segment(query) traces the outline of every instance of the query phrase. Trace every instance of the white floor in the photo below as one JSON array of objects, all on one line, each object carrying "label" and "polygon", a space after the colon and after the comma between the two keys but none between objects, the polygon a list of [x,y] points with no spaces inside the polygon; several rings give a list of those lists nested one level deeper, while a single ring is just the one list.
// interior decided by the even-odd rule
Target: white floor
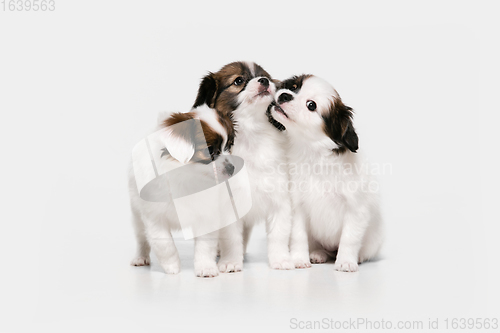
[{"label": "white floor", "polygon": [[407,320],[427,328],[429,319],[438,319],[442,326],[446,318],[498,316],[498,287],[491,288],[497,281],[468,259],[468,254],[447,260],[441,254],[432,259],[424,248],[415,256],[405,257],[405,247],[374,262],[362,264],[358,273],[342,273],[334,271],[332,264],[314,265],[309,270],[277,271],[267,268],[264,233],[262,227],[254,233],[242,273],[223,274],[216,278],[206,279],[195,277],[193,271],[193,243],[178,238],[177,243],[182,262],[182,272],[177,275],[165,275],[154,259],[151,267],[130,267],[128,262],[133,252],[132,237],[128,240],[107,239],[94,233],[86,244],[79,238],[62,240],[49,237],[38,254],[40,265],[32,270],[27,261],[22,272],[11,271],[15,288],[6,290],[2,297],[10,303],[5,309],[9,315],[2,319],[0,332],[140,332],[217,332],[231,330],[242,332],[268,331],[283,332],[308,325],[308,321],[321,321],[326,320],[345,321],[370,320],[373,324],[390,321],[392,326]]}]

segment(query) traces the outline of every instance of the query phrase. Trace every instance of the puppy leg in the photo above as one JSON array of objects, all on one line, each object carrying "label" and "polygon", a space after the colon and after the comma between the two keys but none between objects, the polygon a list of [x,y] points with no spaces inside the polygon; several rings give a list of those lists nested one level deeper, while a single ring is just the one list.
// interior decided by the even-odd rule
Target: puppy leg
[{"label": "puppy leg", "polygon": [[376,213],[372,217],[369,225],[365,233],[362,246],[359,253],[359,263],[370,260],[377,256],[382,246],[383,240],[383,230],[380,215]]},{"label": "puppy leg", "polygon": [[358,212],[349,211],[345,213],[344,221],[344,225],[341,236],[335,265],[335,269],[339,271],[350,272],[354,272],[358,270],[359,253],[363,242],[364,235],[368,225],[369,220],[368,216],[367,209],[360,208]]},{"label": "puppy leg", "polygon": [[309,254],[310,262],[314,264],[321,264],[327,262],[330,257],[330,256],[326,250],[315,240],[314,240],[310,235],[308,239],[309,241],[309,249],[310,253]]},{"label": "puppy leg", "polygon": [[274,216],[266,221],[268,255],[269,263],[272,269],[285,269],[287,270],[296,268],[290,255],[289,246],[291,230],[291,209],[287,204],[280,207],[276,207],[277,211],[275,212]]},{"label": "puppy leg", "polygon": [[244,223],[243,228],[243,254],[246,254],[247,252],[247,248],[250,236],[253,228],[253,224],[250,224]]},{"label": "puppy leg", "polygon": [[137,244],[135,257],[132,259],[131,264],[133,266],[146,266],[150,264],[150,246],[146,236],[146,232],[144,224],[141,218],[139,213],[132,209],[132,221],[135,233],[136,240]]},{"label": "puppy leg", "polygon": [[293,262],[296,268],[307,268],[311,267],[311,264],[309,254],[308,240],[306,224],[305,215],[300,207],[297,207],[295,210],[293,215],[292,226],[290,241],[290,251]]},{"label": "puppy leg", "polygon": [[203,235],[195,238],[194,268],[196,276],[201,277],[213,277],[218,276],[218,271],[216,261],[218,238],[219,231],[214,231],[214,232]]},{"label": "puppy leg", "polygon": [[156,224],[151,221],[145,221],[146,229],[149,242],[153,251],[158,259],[161,266],[166,274],[177,274],[180,270],[180,259],[173,239],[169,229],[162,225]]},{"label": "puppy leg", "polygon": [[238,221],[219,230],[220,235],[219,240],[221,255],[218,265],[219,271],[222,273],[238,272],[242,270],[244,249],[243,242],[243,221]]}]

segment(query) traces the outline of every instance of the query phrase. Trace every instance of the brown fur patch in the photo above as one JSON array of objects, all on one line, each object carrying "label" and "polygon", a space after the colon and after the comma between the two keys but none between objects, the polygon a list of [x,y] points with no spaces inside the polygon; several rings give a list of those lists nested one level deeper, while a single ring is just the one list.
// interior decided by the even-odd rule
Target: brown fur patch
[{"label": "brown fur patch", "polygon": [[185,122],[188,120],[195,119],[196,115],[192,112],[186,113],[175,113],[163,122],[163,126],[168,127],[176,124],[174,135],[178,135],[188,142],[193,142],[195,147],[195,152],[194,157],[198,160],[213,160],[221,153],[222,149],[223,137],[215,131],[204,121],[200,120],[202,132],[198,130],[192,122]]},{"label": "brown fur patch", "polygon": [[339,148],[332,150],[338,154],[346,153],[348,149],[352,152],[356,152],[358,148],[358,137],[353,126],[352,120],[353,112],[352,108],[344,104],[341,99],[336,97],[334,103],[331,103],[329,110],[326,114],[322,115],[324,122],[323,130],[339,147]]},{"label": "brown fur patch", "polygon": [[294,93],[298,93],[300,90],[303,84],[306,79],[313,76],[314,75],[308,74],[303,74],[298,76],[294,76],[286,80],[282,81],[280,85],[279,84],[278,89],[287,89],[294,92]]}]

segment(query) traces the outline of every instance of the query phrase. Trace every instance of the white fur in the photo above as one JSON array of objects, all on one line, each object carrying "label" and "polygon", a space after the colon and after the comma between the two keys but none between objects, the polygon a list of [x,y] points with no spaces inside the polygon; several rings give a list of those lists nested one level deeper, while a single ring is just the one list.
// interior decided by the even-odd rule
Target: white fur
[{"label": "white fur", "polygon": [[195,152],[195,147],[193,142],[189,142],[177,136],[173,135],[171,129],[166,128],[161,135],[163,140],[164,145],[172,157],[183,164],[185,164],[189,162],[193,156]]},{"label": "white fur", "polygon": [[255,76],[255,63],[246,61],[245,63],[248,67],[250,70],[252,76]]},{"label": "white fur", "polygon": [[[133,222],[137,243],[137,250],[135,258],[130,263],[135,266],[149,265],[151,248],[157,257],[162,268],[168,274],[177,274],[180,270],[180,259],[170,231],[180,230],[180,223],[173,202],[149,202],[140,198],[137,188],[133,168],[130,164],[129,173],[129,189]],[[218,236],[218,231],[195,238],[194,270],[196,275],[202,277],[213,277],[218,275],[216,260]],[[195,112],[199,118],[207,122],[213,129],[227,139],[227,134],[221,126],[217,126],[216,113],[204,106],[200,107],[191,111]],[[183,147],[172,156],[178,156],[184,164],[192,155],[192,144],[183,141],[179,147]],[[169,145],[168,130],[160,125],[162,121],[169,117],[169,113],[162,113],[158,119],[159,125],[154,131],[163,130],[166,134],[162,136],[167,142],[169,152],[173,152],[175,148]],[[161,159],[161,163],[180,164],[182,163],[169,157]]]},{"label": "white fur", "polygon": [[[269,170],[286,163],[286,159],[284,147],[286,138],[270,124],[265,113],[268,106],[273,100],[275,85],[271,81],[269,88],[270,95],[257,96],[260,84],[258,81],[261,77],[255,77],[248,83],[245,90],[238,95],[240,104],[233,114],[237,129],[237,133],[232,150],[232,154],[243,158],[249,175],[253,205],[249,213],[244,216],[240,221],[221,230],[221,258],[219,262],[219,270],[224,273],[229,265],[241,267],[246,246],[252,227],[259,222],[266,222],[268,245],[268,258],[271,268],[278,269],[294,269],[289,252],[289,241],[291,230],[291,204],[290,197],[287,191],[278,191],[279,188],[286,187],[288,177],[286,172],[279,174],[270,174]],[[252,63],[249,68],[254,68]]]},{"label": "white fur", "polygon": [[223,137],[223,141],[221,147],[225,147],[227,140],[228,136],[225,130],[222,125],[218,120],[217,110],[210,108],[205,104],[196,108],[196,112],[199,119],[204,121],[208,125]]},{"label": "white fur", "polygon": [[[378,253],[382,243],[382,223],[380,215],[377,192],[361,188],[372,181],[368,168],[363,168],[360,156],[349,151],[339,155],[331,151],[339,146],[329,138],[323,130],[323,119],[320,115],[328,111],[329,105],[338,95],[331,85],[316,77],[306,78],[301,90],[297,94],[288,90],[279,90],[276,95],[277,99],[283,92],[291,94],[295,99],[279,105],[287,114],[288,118],[273,110],[272,115],[286,126],[286,135],[289,141],[287,152],[290,171],[290,179],[294,219],[290,246],[292,258],[297,268],[310,262],[323,263],[338,250],[335,266],[336,270],[352,272],[358,270],[358,263],[371,259]],[[318,109],[312,112],[307,109],[306,104],[310,99],[317,103]]]}]

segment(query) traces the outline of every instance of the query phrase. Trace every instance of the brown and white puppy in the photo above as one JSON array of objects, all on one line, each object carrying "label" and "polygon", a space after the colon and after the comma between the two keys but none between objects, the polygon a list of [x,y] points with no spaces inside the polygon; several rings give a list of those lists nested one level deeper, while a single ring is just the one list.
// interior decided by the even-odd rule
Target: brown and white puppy
[{"label": "brown and white puppy", "polygon": [[294,211],[294,218],[291,242],[291,251],[296,267],[304,266],[310,262],[323,263],[338,250],[335,265],[336,270],[351,272],[358,270],[358,263],[371,259],[378,253],[382,243],[382,224],[376,190],[369,185],[373,182],[368,168],[363,167],[359,154],[355,154],[358,149],[358,137],[352,122],[352,109],[344,104],[336,90],[324,80],[312,75],[301,75],[285,80],[276,95],[276,104],[271,107],[271,115],[286,127],[286,136],[289,142],[287,153],[290,169],[291,192]]},{"label": "brown and white puppy", "polygon": [[[141,198],[136,179],[137,174],[145,173],[151,166],[148,156],[145,162],[133,160],[129,174],[129,189],[133,220],[137,243],[137,253],[131,264],[135,266],[150,265],[150,252],[152,248],[166,274],[177,274],[180,269],[180,259],[170,231],[181,229],[181,225],[173,200],[168,192],[177,189],[193,188],[200,182],[214,180],[214,173],[227,178],[233,173],[234,167],[223,152],[228,140],[228,133],[220,122],[218,113],[204,104],[187,113],[175,113],[165,115],[159,119],[159,124],[153,132],[158,135],[148,136],[148,146],[151,156],[151,160],[155,160],[155,170],[172,170],[189,165],[189,171],[185,177],[171,178],[165,183],[161,183],[161,190],[166,192],[165,199],[160,202],[147,201]],[[218,275],[216,260],[218,237],[218,230],[195,237],[194,271],[197,276],[204,277],[213,277]],[[194,221],[201,225],[192,227],[206,228],[205,220]],[[154,151],[151,147],[161,147]],[[200,121],[190,121],[196,118]]]},{"label": "brown and white puppy", "polygon": [[291,228],[291,208],[289,194],[285,189],[288,177],[286,172],[277,172],[279,166],[286,165],[284,148],[285,137],[278,132],[269,121],[266,111],[276,91],[275,80],[260,66],[251,62],[235,62],[227,65],[217,72],[208,74],[203,80],[194,106],[206,105],[216,110],[222,119],[220,123],[231,122],[234,126],[234,133],[229,129],[227,144],[230,148],[232,154],[243,158],[250,181],[252,201],[252,209],[237,222],[221,230],[220,248],[221,256],[218,265],[220,272],[230,272],[242,270],[243,256],[252,226],[259,222],[266,222],[268,245],[268,256],[270,267],[277,269],[294,269],[289,252],[289,240]]},{"label": "brown and white puppy", "polygon": [[210,73],[202,79],[193,108],[196,108],[205,105],[217,111],[219,116],[218,120],[227,132],[228,136],[225,150],[229,150],[232,147],[238,126],[235,120],[234,114],[235,110],[245,108],[249,105],[254,104],[269,104],[272,100],[276,82],[261,66],[251,62],[234,62],[226,65],[218,71],[214,73]]}]

